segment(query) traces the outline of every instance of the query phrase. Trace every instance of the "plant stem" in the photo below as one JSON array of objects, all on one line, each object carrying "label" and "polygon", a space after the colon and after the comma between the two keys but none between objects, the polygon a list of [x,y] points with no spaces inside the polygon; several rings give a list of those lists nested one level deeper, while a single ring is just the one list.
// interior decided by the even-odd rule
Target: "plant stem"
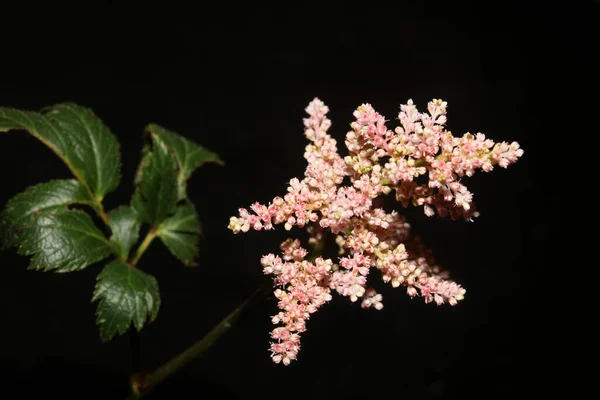
[{"label": "plant stem", "polygon": [[[110,219],[108,215],[105,211],[101,200],[95,197],[93,192],[88,186],[84,184],[91,200],[90,205],[95,211],[102,220],[106,226],[109,226]],[[78,176],[78,179],[82,184],[83,182]]]},{"label": "plant stem", "polygon": [[236,321],[240,319],[245,311],[259,300],[264,298],[263,294],[269,293],[272,288],[272,282],[269,280],[258,289],[245,301],[232,312],[228,315],[203,338],[169,361],[161,366],[151,374],[134,376],[131,381],[132,394],[128,398],[128,400],[134,400],[139,399],[150,393],[155,387],[176,372],[209,349],[219,338],[231,328]]},{"label": "plant stem", "polygon": [[[267,294],[271,292],[273,288],[273,282],[270,280],[263,284],[245,301],[216,325],[206,336],[160,367],[150,374],[146,374],[140,373],[133,376],[130,381],[131,393],[127,400],[135,400],[140,399],[152,392],[155,387],[189,363],[189,362],[203,354],[242,317],[243,313],[248,310],[250,306],[265,298]],[[322,253],[330,236],[324,231],[321,239],[317,242],[310,254],[306,257],[307,261],[314,262]],[[134,261],[140,258],[137,253],[143,253],[143,246],[146,242],[150,243],[152,239],[147,236],[137,252]]]},{"label": "plant stem", "polygon": [[110,219],[108,215],[105,211],[103,205],[100,201],[95,202],[95,206],[97,213],[100,217],[106,226],[109,226],[110,220]]},{"label": "plant stem", "polygon": [[135,266],[143,254],[147,249],[156,236],[156,230],[153,228],[151,228],[138,248],[135,254],[130,263],[133,266]]}]

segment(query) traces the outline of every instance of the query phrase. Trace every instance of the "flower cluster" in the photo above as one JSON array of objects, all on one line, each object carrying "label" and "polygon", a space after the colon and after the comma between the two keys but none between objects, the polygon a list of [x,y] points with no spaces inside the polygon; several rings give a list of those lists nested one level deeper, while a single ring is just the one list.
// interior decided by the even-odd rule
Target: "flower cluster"
[{"label": "flower cluster", "polygon": [[464,296],[466,290],[448,278],[418,237],[412,237],[406,219],[395,211],[387,212],[376,205],[376,198],[392,193],[403,206],[422,206],[425,214],[471,221],[477,214],[472,195],[460,178],[472,176],[476,170],[490,171],[496,166],[506,168],[524,154],[518,143],[496,143],[481,133],[455,137],[445,128],[447,102],[435,99],[428,103],[428,113],[420,113],[410,100],[400,108],[399,117],[400,125],[393,130],[387,128],[385,118],[374,110],[370,104],[363,104],[354,111],[355,120],[345,138],[348,154],[344,158],[338,153],[337,142],[327,133],[332,123],[326,116],[329,110],[323,102],[315,98],[306,109],[308,117],[304,119],[305,135],[310,141],[303,154],[308,163],[303,179],[291,178],[286,195],[276,197],[267,205],[256,203],[248,209],[240,208],[238,217],[231,217],[229,227],[234,233],[273,229],[274,225],[281,224],[288,230],[295,226],[308,228],[313,245],[319,241],[326,229],[332,233],[339,248],[337,261],[320,257],[307,259],[307,250],[301,247],[299,240],[287,239],[281,246],[282,255],[267,254],[261,261],[265,274],[273,275],[280,312],[272,318],[273,323],[282,325],[272,331],[271,353],[274,362],[288,364],[297,357],[300,346],[300,333],[304,332],[310,315],[331,299],[333,290],[355,302],[360,299],[363,308],[382,309],[382,296],[367,286],[367,276],[372,268],[379,270],[384,282],[390,282],[393,287],[404,286],[411,297],[422,296],[426,302],[457,304]]}]

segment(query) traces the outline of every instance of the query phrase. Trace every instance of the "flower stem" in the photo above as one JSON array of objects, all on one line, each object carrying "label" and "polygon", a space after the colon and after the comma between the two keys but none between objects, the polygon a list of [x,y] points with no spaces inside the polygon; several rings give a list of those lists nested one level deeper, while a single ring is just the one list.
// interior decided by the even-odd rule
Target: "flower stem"
[{"label": "flower stem", "polygon": [[[222,320],[203,338],[161,366],[153,372],[148,374],[140,373],[133,375],[130,381],[131,393],[127,400],[135,400],[140,399],[152,392],[154,388],[196,358],[200,356],[210,349],[215,342],[232,327],[235,322],[237,322],[250,307],[266,297],[273,290],[273,283],[270,279],[263,284],[246,300]],[[314,262],[316,258],[322,254],[327,242],[329,235],[325,231],[322,236],[306,259],[311,262]],[[137,261],[145,249],[143,244],[147,242],[146,248],[156,234],[154,231],[152,238],[148,239],[150,232],[149,234],[140,246],[133,261]]]},{"label": "flower stem", "polygon": [[157,234],[155,229],[151,228],[138,248],[135,254],[130,263],[133,266],[135,266],[143,254],[147,249],[156,236]]},{"label": "flower stem", "polygon": [[272,282],[268,281],[256,290],[251,296],[220,322],[203,338],[175,357],[161,366],[152,373],[147,375],[142,374],[132,377],[131,382],[132,393],[127,400],[134,400],[142,398],[148,394],[159,384],[193,360],[201,355],[205,352],[224,334],[231,328],[236,321],[240,319],[245,311],[259,300],[264,299],[264,295],[272,290]]}]

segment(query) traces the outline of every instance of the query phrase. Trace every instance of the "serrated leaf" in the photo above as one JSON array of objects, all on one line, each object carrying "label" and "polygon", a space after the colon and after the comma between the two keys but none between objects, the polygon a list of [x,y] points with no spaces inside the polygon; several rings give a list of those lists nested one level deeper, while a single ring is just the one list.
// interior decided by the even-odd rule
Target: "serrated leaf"
[{"label": "serrated leaf", "polygon": [[78,180],[87,187],[96,199],[102,200],[106,194],[115,189],[119,185],[121,162],[119,144],[116,138],[96,115],[91,110],[72,103],[61,103],[45,109],[42,113],[6,108],[0,108],[0,131],[19,130],[25,130],[40,140],[54,151],[66,164]]},{"label": "serrated leaf", "polygon": [[175,214],[162,222],[158,228],[159,233],[162,230],[176,231],[188,233],[201,233],[201,228],[195,207],[191,201],[188,200],[177,206]]},{"label": "serrated leaf", "polygon": [[139,171],[138,184],[131,203],[133,209],[141,221],[156,226],[168,216],[174,214],[177,201],[177,179],[178,169],[175,157],[165,144],[153,136],[152,139],[152,150],[146,153],[143,158],[141,168]]},{"label": "serrated leaf", "polygon": [[104,236],[102,232],[97,228],[89,215],[83,211],[62,209],[49,212],[42,212],[23,233],[18,249],[20,255],[33,256],[29,268],[39,270],[54,270],[58,272],[69,272],[82,269],[109,256],[113,251],[111,244]]},{"label": "serrated leaf", "polygon": [[99,301],[96,314],[101,338],[104,342],[109,340],[117,334],[124,334],[133,323],[139,332],[147,320],[153,321],[157,316],[160,306],[160,295],[157,280],[152,276],[119,260],[115,260],[106,266],[97,277],[97,282],[92,301]]},{"label": "serrated leaf", "polygon": [[203,164],[209,162],[213,162],[224,166],[224,163],[217,154],[201,146],[179,134],[169,130],[156,124],[151,124],[146,127],[146,131],[156,136],[175,152],[179,169],[179,173],[177,178],[178,184],[178,199],[180,200],[186,197],[186,183],[194,170]]},{"label": "serrated leaf", "polygon": [[139,238],[140,223],[137,219],[136,215],[130,206],[123,205],[113,210],[109,213],[109,224],[112,234],[110,239],[112,243],[114,243],[121,257],[127,259],[132,246],[136,243]]},{"label": "serrated leaf", "polygon": [[195,208],[191,202],[188,201],[178,206],[174,215],[166,219],[158,226],[157,235],[174,256],[175,256],[185,264],[189,266],[195,264],[194,260],[198,253],[199,237],[201,233],[200,223]]},{"label": "serrated leaf", "polygon": [[28,187],[27,189],[11,198],[7,203],[0,217],[0,235],[2,239],[2,248],[4,249],[17,245],[23,230],[33,223],[39,213],[48,211],[54,209],[66,209],[68,205],[75,204],[89,204],[91,200],[87,191],[78,181],[73,179],[69,180],[55,180]]},{"label": "serrated leaf", "polygon": [[[140,162],[136,171],[134,178],[134,183],[137,187],[141,181],[142,173],[144,165],[144,163]],[[152,147],[150,143],[146,142],[145,142],[142,149],[141,154],[141,160],[144,160],[148,154],[149,153],[151,152]]]}]

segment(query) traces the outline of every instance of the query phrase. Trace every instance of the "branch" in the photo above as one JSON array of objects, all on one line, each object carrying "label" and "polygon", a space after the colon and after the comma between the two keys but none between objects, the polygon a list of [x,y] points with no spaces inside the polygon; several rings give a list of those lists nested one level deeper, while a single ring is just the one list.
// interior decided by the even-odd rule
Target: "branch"
[{"label": "branch", "polygon": [[132,377],[131,382],[132,393],[127,400],[133,400],[140,399],[152,392],[155,387],[176,372],[185,366],[194,359],[200,356],[205,352],[242,317],[245,311],[264,297],[268,293],[272,290],[272,282],[268,281],[260,287],[245,301],[232,312],[228,315],[203,338],[175,357],[161,366],[151,374],[139,374]]},{"label": "branch", "polygon": [[[269,280],[263,284],[245,301],[220,322],[203,338],[172,359],[161,366],[153,372],[149,374],[140,373],[133,376],[130,381],[131,393],[127,400],[135,400],[140,399],[152,392],[156,386],[185,366],[191,361],[205,353],[209,348],[239,320],[250,307],[271,293],[274,284]],[[322,254],[329,236],[325,233],[322,238],[317,243],[310,254],[306,259],[313,261]]]}]

